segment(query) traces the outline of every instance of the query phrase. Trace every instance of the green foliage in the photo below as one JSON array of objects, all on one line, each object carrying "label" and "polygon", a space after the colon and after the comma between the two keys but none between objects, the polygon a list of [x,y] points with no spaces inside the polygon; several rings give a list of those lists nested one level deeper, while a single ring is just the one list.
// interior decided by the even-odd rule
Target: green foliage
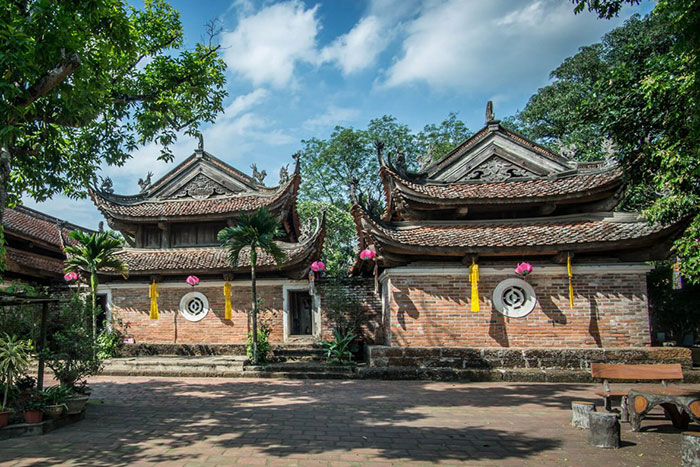
[{"label": "green foliage", "polygon": [[[40,330],[40,319],[41,307],[34,305],[15,305],[0,308],[0,330],[8,334],[17,336],[21,339],[37,342]],[[36,296],[38,293],[36,289],[30,286],[20,283],[13,282],[4,290],[11,293],[23,293],[29,297]]]},{"label": "green foliage", "polygon": [[[641,209],[651,222],[672,223],[684,218],[689,226],[682,238],[675,243],[674,252],[679,256],[683,275],[691,282],[700,281],[700,250],[694,241],[700,233],[700,186],[697,182],[700,172],[700,87],[698,59],[700,52],[700,0],[667,0],[659,2],[646,18],[633,17],[622,26],[605,35],[601,43],[584,48],[576,55],[568,59],[553,72],[554,82],[533,96],[525,109],[509,122],[526,135],[545,143],[558,139],[578,146],[580,159],[600,158],[603,138],[609,138],[614,144],[615,156],[625,169],[630,182],[627,195],[621,207]],[[622,4],[632,2],[610,1],[577,1],[577,11],[587,6],[605,17],[616,14]]]},{"label": "green foliage", "polygon": [[217,239],[229,253],[229,259],[233,268],[238,267],[240,253],[245,247],[249,248],[250,264],[254,266],[259,251],[269,253],[279,265],[285,258],[285,253],[274,240],[282,235],[278,220],[265,208],[260,208],[252,214],[245,214],[239,217],[235,226],[225,228],[218,233]]},{"label": "green foliage", "polygon": [[355,337],[355,336],[351,329],[344,332],[335,327],[334,332],[334,339],[331,341],[323,341],[322,345],[326,353],[328,363],[335,364],[346,364],[351,363],[352,357],[352,353],[350,350],[350,346]]},{"label": "green foliage", "polygon": [[96,321],[98,313],[97,300],[98,272],[107,269],[117,270],[126,279],[128,275],[128,268],[125,262],[118,257],[117,253],[124,245],[123,239],[115,233],[110,231],[90,233],[77,230],[69,233],[69,237],[77,243],[73,246],[66,246],[64,250],[67,256],[65,263],[65,272],[87,271],[90,278],[91,311],[92,319],[92,331],[93,341],[97,338],[97,325]]},{"label": "green foliage", "polygon": [[145,0],[142,11],[135,9],[122,0],[91,0],[57,1],[30,0],[17,2],[0,1],[0,125],[0,147],[10,153],[12,169],[7,189],[15,201],[24,193],[40,201],[58,192],[77,197],[86,195],[86,187],[95,182],[95,174],[102,164],[122,165],[138,145],[153,141],[162,146],[162,159],[172,160],[168,147],[175,141],[178,130],[196,136],[201,122],[212,122],[221,110],[225,92],[224,63],[219,56],[211,34],[206,42],[185,48],[179,13],[163,0]]},{"label": "green foliage", "polygon": [[352,260],[357,241],[353,219],[350,213],[332,204],[309,201],[300,201],[297,206],[298,212],[302,222],[310,221],[319,216],[322,209],[326,211],[326,231],[322,259],[326,265],[326,277],[343,277],[347,276]]},{"label": "green foliage", "polygon": [[67,399],[71,397],[72,393],[70,387],[65,386],[61,385],[55,385],[57,386],[52,386],[42,391],[42,397],[47,405],[60,405],[65,403]]},{"label": "green foliage", "polygon": [[116,357],[120,348],[122,345],[122,338],[125,336],[117,329],[106,329],[98,334],[96,342],[97,352],[96,356],[100,360]]},{"label": "green foliage", "polygon": [[271,346],[269,342],[269,337],[271,330],[268,326],[263,324],[258,327],[257,334],[257,359],[255,358],[253,342],[253,332],[248,333],[246,348],[246,352],[249,359],[254,362],[261,363],[265,363],[268,359]]},{"label": "green foliage", "polygon": [[30,341],[20,339],[16,336],[10,336],[4,333],[4,336],[0,336],[0,375],[2,375],[5,385],[2,405],[0,407],[1,412],[7,404],[9,388],[17,376],[25,372],[29,365],[31,354],[33,347]]},{"label": "green foliage", "polygon": [[[255,213],[239,216],[235,226],[225,228],[218,233],[217,239],[228,252],[230,263],[234,269],[238,267],[240,254],[244,248],[248,247],[251,273],[252,335],[261,335],[257,323],[257,317],[259,305],[256,289],[256,280],[255,273],[257,262],[257,256],[259,252],[268,253],[278,265],[285,259],[286,255],[279,245],[275,242],[275,238],[280,237],[282,232],[275,216],[271,214],[267,208],[259,208]],[[250,341],[253,363],[257,364],[260,357],[266,358],[258,349],[257,344],[258,339],[253,340],[251,336]],[[265,330],[265,325],[260,327]]]}]

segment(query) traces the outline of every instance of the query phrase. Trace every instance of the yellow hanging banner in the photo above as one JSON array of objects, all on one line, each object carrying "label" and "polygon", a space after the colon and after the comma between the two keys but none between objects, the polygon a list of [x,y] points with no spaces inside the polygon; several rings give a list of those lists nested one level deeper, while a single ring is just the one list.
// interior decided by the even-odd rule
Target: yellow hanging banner
[{"label": "yellow hanging banner", "polygon": [[159,295],[158,291],[158,287],[154,279],[152,283],[149,287],[150,309],[150,320],[158,320],[159,318],[158,306],[157,299]]},{"label": "yellow hanging banner", "polygon": [[225,309],[224,319],[228,320],[232,320],[232,310],[231,305],[232,289],[230,283],[227,281],[224,286]]},{"label": "yellow hanging banner", "polygon": [[572,279],[573,276],[572,271],[571,260],[571,256],[572,255],[568,254],[567,259],[567,269],[569,284],[569,297],[570,307],[574,308],[574,293]]},{"label": "yellow hanging banner", "polygon": [[479,274],[479,267],[473,259],[470,269],[471,295],[470,305],[470,309],[472,312],[476,312],[480,311],[479,294],[478,288]]}]

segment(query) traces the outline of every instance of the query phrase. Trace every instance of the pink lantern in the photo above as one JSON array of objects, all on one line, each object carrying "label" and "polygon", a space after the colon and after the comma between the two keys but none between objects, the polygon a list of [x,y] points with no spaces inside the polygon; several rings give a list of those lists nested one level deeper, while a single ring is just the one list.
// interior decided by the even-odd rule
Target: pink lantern
[{"label": "pink lantern", "polygon": [[529,274],[533,271],[533,269],[532,265],[526,262],[522,263],[519,263],[516,268],[515,270],[516,274],[523,276],[525,276]]},{"label": "pink lantern", "polygon": [[68,282],[74,281],[78,279],[78,274],[75,272],[71,272],[64,275],[64,280]]},{"label": "pink lantern", "polygon": [[371,260],[375,258],[377,253],[372,250],[368,249],[364,249],[360,254],[360,258],[363,260]]},{"label": "pink lantern", "polygon": [[315,272],[324,271],[326,268],[325,264],[321,261],[316,261],[311,264],[311,270]]},{"label": "pink lantern", "polygon": [[186,282],[193,287],[199,284],[199,278],[196,276],[191,275],[186,278]]}]

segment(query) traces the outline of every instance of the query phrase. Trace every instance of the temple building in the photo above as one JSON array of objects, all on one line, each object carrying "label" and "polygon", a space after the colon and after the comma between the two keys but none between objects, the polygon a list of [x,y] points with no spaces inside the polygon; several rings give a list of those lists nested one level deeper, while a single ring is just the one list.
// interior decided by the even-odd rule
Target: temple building
[{"label": "temple building", "polygon": [[7,283],[15,280],[25,282],[44,285],[64,285],[64,263],[65,258],[64,247],[73,241],[67,237],[72,230],[92,231],[24,206],[17,207],[4,209],[2,223],[4,228],[6,257],[6,269],[2,274]]},{"label": "temple building", "polygon": [[[254,177],[248,176],[206,152],[201,143],[199,149],[159,180],[150,184],[150,175],[139,183],[142,192],[131,197],[114,194],[108,178],[100,188],[91,189],[91,197],[112,228],[122,233],[129,245],[118,254],[130,268],[128,281],[115,273],[104,273],[99,292],[106,295],[112,321],[126,330],[136,343],[182,344],[244,344],[249,330],[248,313],[251,306],[249,252],[243,251],[235,268],[230,263],[227,252],[217,243],[217,233],[225,227],[234,225],[239,216],[265,207],[278,218],[283,234],[277,241],[287,258],[278,266],[269,255],[259,254],[256,270],[260,309],[259,320],[271,328],[270,341],[277,342],[318,337],[321,331],[320,311],[307,278],[310,264],[319,258],[325,236],[324,221],[319,219],[314,225],[302,226],[295,206],[300,180],[298,157],[293,172],[289,175],[285,166],[281,170],[279,187],[268,187],[263,184],[264,175],[253,165]],[[200,283],[193,287],[185,281],[188,276],[196,276]],[[153,314],[150,295],[156,295],[157,320]],[[231,305],[231,319],[225,317],[227,297]]]},{"label": "temple building", "polygon": [[633,347],[650,345],[646,276],[651,267],[646,262],[667,257],[672,240],[684,228],[682,223],[671,225],[650,224],[636,213],[614,211],[624,192],[624,172],[612,161],[585,163],[555,153],[502,126],[487,109],[486,126],[438,160],[412,174],[400,157],[386,160],[380,155],[380,175],[386,199],[384,215],[376,219],[357,204],[352,210],[361,249],[372,253],[359,255],[351,271],[355,275],[375,276],[382,303],[383,338],[387,345],[403,347]]}]

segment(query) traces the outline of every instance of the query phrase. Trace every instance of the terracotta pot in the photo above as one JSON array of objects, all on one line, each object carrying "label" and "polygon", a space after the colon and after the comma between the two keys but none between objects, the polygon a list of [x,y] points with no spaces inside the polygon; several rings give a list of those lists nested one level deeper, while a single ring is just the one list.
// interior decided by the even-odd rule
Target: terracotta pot
[{"label": "terracotta pot", "polygon": [[2,428],[8,425],[9,425],[9,419],[11,412],[9,411],[3,411],[5,412],[0,412],[0,428]]},{"label": "terracotta pot", "polygon": [[62,416],[65,409],[65,405],[61,404],[62,405],[51,405],[45,406],[43,410],[45,415],[52,419],[57,419]]},{"label": "terracotta pot", "polygon": [[73,414],[77,414],[82,412],[90,396],[76,395],[66,399],[65,404],[67,408],[66,413],[70,415]]},{"label": "terracotta pot", "polygon": [[30,410],[24,412],[24,418],[26,424],[37,424],[42,422],[43,418],[43,412],[40,410]]}]

